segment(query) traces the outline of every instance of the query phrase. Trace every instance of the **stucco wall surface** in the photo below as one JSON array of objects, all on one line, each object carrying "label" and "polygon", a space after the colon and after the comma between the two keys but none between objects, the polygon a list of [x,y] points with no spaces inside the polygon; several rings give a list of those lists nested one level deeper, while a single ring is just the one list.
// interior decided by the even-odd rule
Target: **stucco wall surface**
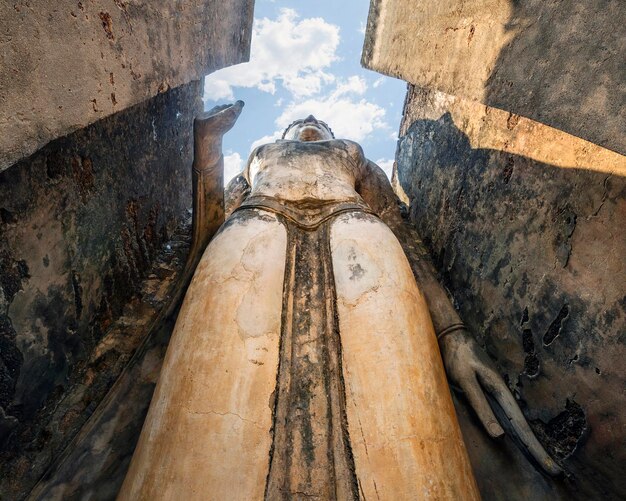
[{"label": "stucco wall surface", "polygon": [[248,60],[254,0],[174,0],[141,1],[137,0],[17,0],[0,2],[0,172],[53,140],[174,87],[199,79],[204,75],[222,67]]},{"label": "stucco wall surface", "polygon": [[622,0],[594,0],[590,1],[564,0],[549,2],[542,0],[480,0],[465,2],[458,0],[416,1],[394,0],[372,0],[362,60],[363,65],[376,71],[403,79],[417,85],[464,97],[538,121],[621,153],[626,154],[626,78],[626,10]]}]

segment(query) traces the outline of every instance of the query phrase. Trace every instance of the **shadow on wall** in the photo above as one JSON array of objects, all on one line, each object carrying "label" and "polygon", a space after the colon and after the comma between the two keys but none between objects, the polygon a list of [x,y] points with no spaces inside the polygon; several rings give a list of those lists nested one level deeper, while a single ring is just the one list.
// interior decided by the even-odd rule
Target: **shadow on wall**
[{"label": "shadow on wall", "polygon": [[[164,248],[181,221],[185,221],[191,204],[192,120],[200,105],[198,81],[164,93],[46,145],[36,153],[0,173],[0,499],[22,500],[85,423],[113,384],[146,333],[141,323],[160,303],[164,288],[143,289],[143,284],[153,271],[161,284],[179,269],[173,253]],[[160,257],[169,262],[157,269]]]},{"label": "shadow on wall", "polygon": [[541,0],[511,0],[512,14],[506,29],[515,33],[514,39],[502,49],[485,88],[485,104],[524,116],[586,139],[622,154],[626,154],[626,79],[626,11],[622,0],[598,0],[583,2],[572,0],[549,2]]},{"label": "shadow on wall", "polygon": [[[626,450],[622,447],[626,422],[626,405],[623,390],[626,385],[623,362],[626,358],[626,293],[622,279],[626,265],[626,242],[620,236],[626,223],[626,178],[592,170],[559,167],[494,149],[473,149],[467,136],[456,126],[448,112],[438,120],[417,119],[399,141],[397,158],[400,183],[411,200],[410,216],[428,246],[464,320],[496,362],[538,436],[550,452],[572,474],[568,482],[571,497],[584,499],[591,495],[615,500],[626,494],[626,482],[620,465],[626,464]],[[522,476],[512,470],[526,467],[521,462],[507,464],[466,435],[482,493],[488,499],[551,499],[538,484],[514,485]]]}]

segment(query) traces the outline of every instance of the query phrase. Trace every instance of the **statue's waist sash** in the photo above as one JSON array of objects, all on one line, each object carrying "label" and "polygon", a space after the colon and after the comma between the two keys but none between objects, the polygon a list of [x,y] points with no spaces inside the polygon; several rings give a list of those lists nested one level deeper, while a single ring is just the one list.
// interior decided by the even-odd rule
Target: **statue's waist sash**
[{"label": "statue's waist sash", "polygon": [[255,208],[282,215],[285,218],[299,227],[308,230],[315,230],[323,223],[340,214],[348,212],[361,212],[371,214],[375,214],[367,204],[359,198],[351,200],[329,200],[307,199],[295,201],[283,200],[266,196],[250,196],[234,212],[245,209]]}]

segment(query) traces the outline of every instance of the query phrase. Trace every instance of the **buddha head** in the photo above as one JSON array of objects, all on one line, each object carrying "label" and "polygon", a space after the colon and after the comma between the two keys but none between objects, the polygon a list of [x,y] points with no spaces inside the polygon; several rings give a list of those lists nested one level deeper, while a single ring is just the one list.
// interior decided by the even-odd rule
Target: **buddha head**
[{"label": "buddha head", "polygon": [[334,135],[329,127],[325,122],[317,120],[313,115],[309,115],[307,118],[294,121],[284,131],[282,138],[287,140],[302,141],[313,141],[334,139]]}]

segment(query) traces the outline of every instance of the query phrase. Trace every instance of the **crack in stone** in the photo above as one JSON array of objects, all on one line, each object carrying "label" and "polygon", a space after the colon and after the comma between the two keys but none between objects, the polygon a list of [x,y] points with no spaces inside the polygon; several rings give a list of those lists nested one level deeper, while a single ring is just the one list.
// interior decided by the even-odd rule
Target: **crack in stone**
[{"label": "crack in stone", "polygon": [[242,421],[253,425],[259,429],[263,429],[263,427],[256,422],[245,418],[236,413],[228,411],[226,412],[219,412],[210,410],[208,411],[193,411],[188,409],[188,413],[196,415],[207,415],[211,414],[225,417],[226,416],[234,416],[238,418]]}]

